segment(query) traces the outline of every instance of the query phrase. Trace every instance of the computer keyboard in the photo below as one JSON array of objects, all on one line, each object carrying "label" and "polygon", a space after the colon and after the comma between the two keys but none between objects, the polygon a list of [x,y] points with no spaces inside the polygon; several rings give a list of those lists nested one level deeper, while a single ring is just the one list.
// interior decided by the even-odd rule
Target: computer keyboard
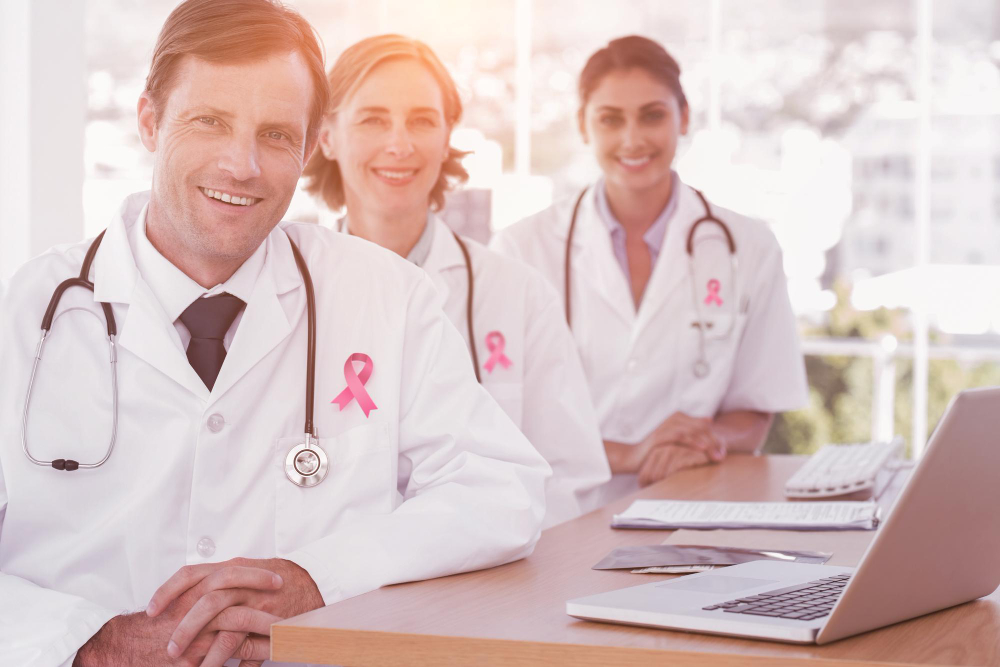
[{"label": "computer keyboard", "polygon": [[785,484],[785,496],[791,498],[817,498],[837,496],[874,488],[877,473],[902,450],[903,441],[900,436],[889,442],[835,445],[827,445],[818,450]]},{"label": "computer keyboard", "polygon": [[782,618],[809,621],[828,615],[849,581],[851,574],[841,574],[806,583],[779,589],[702,608],[706,610],[719,610],[723,612]]}]

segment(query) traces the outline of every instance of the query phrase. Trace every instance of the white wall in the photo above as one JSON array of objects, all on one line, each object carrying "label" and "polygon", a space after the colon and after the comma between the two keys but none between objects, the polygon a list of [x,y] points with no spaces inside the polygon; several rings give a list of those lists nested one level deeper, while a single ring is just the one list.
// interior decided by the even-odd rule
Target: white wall
[{"label": "white wall", "polygon": [[84,177],[83,144],[86,104],[84,33],[85,3],[81,0],[0,0],[0,171],[0,277],[7,277],[21,263],[55,244],[78,241],[83,235],[82,186]]}]

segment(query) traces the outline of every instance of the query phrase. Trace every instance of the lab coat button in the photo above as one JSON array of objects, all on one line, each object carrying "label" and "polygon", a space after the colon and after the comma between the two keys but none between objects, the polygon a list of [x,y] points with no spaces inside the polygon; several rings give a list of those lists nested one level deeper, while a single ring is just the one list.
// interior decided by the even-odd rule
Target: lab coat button
[{"label": "lab coat button", "polygon": [[213,541],[207,537],[204,537],[198,541],[197,548],[198,554],[202,557],[206,558],[210,557],[214,554],[216,547]]},{"label": "lab coat button", "polygon": [[207,425],[210,431],[214,433],[220,432],[225,427],[225,418],[220,414],[217,413],[210,416],[207,421]]}]

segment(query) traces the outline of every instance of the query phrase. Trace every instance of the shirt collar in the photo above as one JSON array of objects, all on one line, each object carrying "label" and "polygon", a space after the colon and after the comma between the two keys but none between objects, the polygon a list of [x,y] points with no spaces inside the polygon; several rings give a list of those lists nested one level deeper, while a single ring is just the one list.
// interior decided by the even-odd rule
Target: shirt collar
[{"label": "shirt collar", "polygon": [[134,226],[133,246],[136,265],[139,274],[146,283],[171,322],[177,320],[186,308],[198,298],[224,293],[229,293],[248,303],[264,264],[266,253],[266,243],[262,243],[258,248],[237,270],[228,280],[209,289],[204,288],[184,273],[167,259],[152,245],[146,234],[146,223],[147,205],[142,209]]},{"label": "shirt collar", "polygon": [[[421,235],[406,257],[407,260],[419,267],[422,267],[430,253],[432,248],[435,234],[435,220],[432,214],[429,212],[425,223],[425,227]],[[338,225],[342,230],[350,235],[349,222],[347,216],[345,216]]]},{"label": "shirt collar", "polygon": [[[426,257],[420,267],[432,275],[452,268],[465,266],[465,257],[456,235],[439,217],[432,215],[428,225],[435,227],[433,241]],[[471,248],[470,242],[467,240],[463,242],[467,249]]]},{"label": "shirt collar", "polygon": [[422,267],[430,253],[433,243],[436,225],[434,220],[429,213],[423,232],[417,242],[410,251],[406,257],[407,260],[419,267]]},{"label": "shirt collar", "polygon": [[[678,206],[680,183],[677,173],[671,170],[671,195],[665,207],[644,234],[643,239],[647,246],[655,252],[659,252],[662,247],[665,236],[667,224],[676,212]],[[612,236],[624,234],[624,228],[611,211],[607,198],[605,186],[605,180],[602,176],[597,183],[595,189],[595,202],[599,216]]]}]

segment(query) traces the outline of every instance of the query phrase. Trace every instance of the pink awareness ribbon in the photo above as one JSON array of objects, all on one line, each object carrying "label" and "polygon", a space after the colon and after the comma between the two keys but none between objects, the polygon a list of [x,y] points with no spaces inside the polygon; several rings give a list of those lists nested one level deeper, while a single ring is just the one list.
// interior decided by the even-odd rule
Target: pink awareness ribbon
[{"label": "pink awareness ribbon", "polygon": [[713,278],[708,281],[707,286],[709,292],[705,299],[704,303],[710,305],[714,302],[720,306],[724,303],[719,296],[719,292],[721,288],[721,284],[718,280]]},{"label": "pink awareness ribbon", "polygon": [[[377,409],[377,407],[364,387],[373,370],[373,363],[370,357],[363,353],[354,353],[348,357],[344,367],[344,373],[347,386],[331,403],[337,403],[341,411],[353,400],[357,400],[367,419],[370,411]],[[364,366],[359,376],[355,371],[353,365],[355,361],[363,362]]]},{"label": "pink awareness ribbon", "polygon": [[486,338],[486,343],[491,356],[483,366],[490,374],[497,363],[505,368],[509,368],[512,364],[511,360],[504,354],[505,340],[504,336],[498,331],[493,331],[488,334]]}]

